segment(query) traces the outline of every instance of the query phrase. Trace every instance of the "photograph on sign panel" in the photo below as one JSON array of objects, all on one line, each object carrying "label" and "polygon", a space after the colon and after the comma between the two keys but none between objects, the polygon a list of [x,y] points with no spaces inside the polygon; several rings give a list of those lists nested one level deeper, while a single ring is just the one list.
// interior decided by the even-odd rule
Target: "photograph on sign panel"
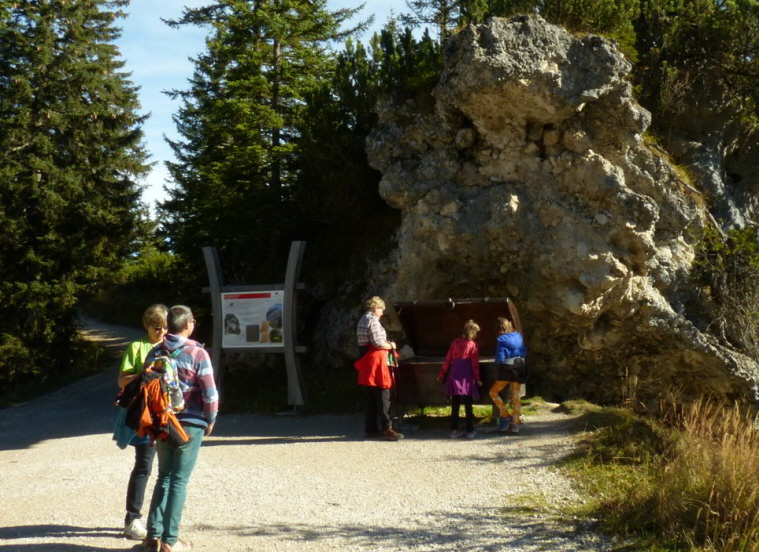
[{"label": "photograph on sign panel", "polygon": [[222,293],[223,336],[222,344],[223,348],[282,346],[283,342],[282,315],[283,291],[268,291],[264,292]]}]

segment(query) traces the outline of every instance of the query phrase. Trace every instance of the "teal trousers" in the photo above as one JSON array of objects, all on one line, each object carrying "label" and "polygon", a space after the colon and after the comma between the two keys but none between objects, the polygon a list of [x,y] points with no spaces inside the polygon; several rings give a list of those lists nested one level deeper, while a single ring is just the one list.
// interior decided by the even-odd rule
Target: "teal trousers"
[{"label": "teal trousers", "polygon": [[204,429],[188,426],[183,426],[190,438],[188,442],[178,447],[173,447],[162,441],[156,443],[158,462],[158,474],[155,489],[152,497],[148,519],[148,538],[157,538],[171,546],[177,541],[183,508],[185,502],[188,482],[196,463],[204,433]]}]

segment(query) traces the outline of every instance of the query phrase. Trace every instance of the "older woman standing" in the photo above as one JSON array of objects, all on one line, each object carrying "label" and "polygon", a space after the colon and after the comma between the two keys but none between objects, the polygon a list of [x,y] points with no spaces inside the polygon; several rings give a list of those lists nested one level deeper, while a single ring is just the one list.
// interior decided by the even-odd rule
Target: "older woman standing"
[{"label": "older woman standing", "polygon": [[395,343],[387,340],[387,334],[380,321],[385,309],[385,302],[375,295],[364,303],[365,312],[357,324],[357,335],[360,357],[355,366],[358,371],[358,384],[366,388],[367,406],[365,424],[365,432],[368,437],[382,437],[387,440],[396,441],[405,437],[392,429],[389,412],[390,404],[390,389],[393,383],[388,362],[388,351],[397,349]]},{"label": "older woman standing", "polygon": [[[119,414],[115,423],[113,439],[121,449],[126,449],[128,445],[133,445],[135,452],[135,460],[127,488],[125,524],[124,535],[132,540],[142,540],[148,533],[141,519],[141,512],[147,484],[151,472],[156,449],[151,445],[148,437],[140,437],[131,429],[126,426],[126,409],[119,409]],[[141,339],[130,344],[123,357],[118,378],[118,385],[122,389],[137,377],[143,371],[145,359],[152,348],[161,342],[167,331],[167,320],[168,308],[161,304],[154,304],[147,308],[143,315],[142,321],[147,335]]]}]

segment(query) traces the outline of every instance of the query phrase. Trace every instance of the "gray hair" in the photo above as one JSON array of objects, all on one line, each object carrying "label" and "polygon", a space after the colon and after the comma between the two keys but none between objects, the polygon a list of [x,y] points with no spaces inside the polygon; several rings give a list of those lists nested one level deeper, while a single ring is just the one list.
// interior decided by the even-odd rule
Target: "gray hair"
[{"label": "gray hair", "polygon": [[385,309],[385,304],[383,300],[378,296],[374,296],[364,302],[364,310],[371,310],[377,308]]},{"label": "gray hair", "polygon": [[168,319],[168,332],[174,334],[180,333],[185,329],[189,322],[193,320],[193,313],[189,307],[182,305],[175,305],[169,310]]}]

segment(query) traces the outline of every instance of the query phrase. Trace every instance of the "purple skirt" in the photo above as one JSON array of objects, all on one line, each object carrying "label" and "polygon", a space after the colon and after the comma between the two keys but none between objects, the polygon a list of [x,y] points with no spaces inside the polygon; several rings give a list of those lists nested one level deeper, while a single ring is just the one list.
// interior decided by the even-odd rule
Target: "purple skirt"
[{"label": "purple skirt", "polygon": [[454,359],[452,363],[446,378],[446,397],[459,396],[471,396],[477,400],[479,397],[479,389],[475,380],[470,359]]}]

